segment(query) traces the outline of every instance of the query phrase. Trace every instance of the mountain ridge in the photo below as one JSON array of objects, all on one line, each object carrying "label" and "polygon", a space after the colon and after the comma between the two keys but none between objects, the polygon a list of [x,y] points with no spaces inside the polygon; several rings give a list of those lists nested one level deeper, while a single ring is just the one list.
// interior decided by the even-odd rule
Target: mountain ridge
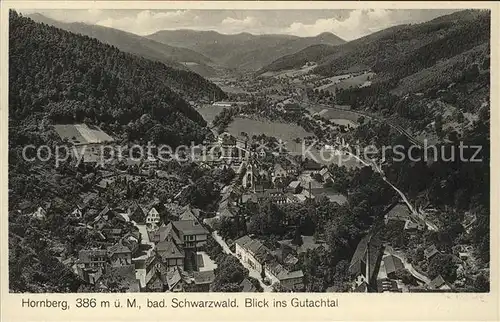
[{"label": "mountain ridge", "polygon": [[161,30],[145,37],[162,43],[191,49],[201,53],[210,58],[222,66],[228,68],[240,68],[246,70],[254,71],[282,56],[296,52],[311,45],[323,43],[333,45],[337,45],[345,43],[345,41],[332,33],[324,32],[312,37],[301,37],[293,35],[279,34],[272,34],[254,35],[249,33],[229,34],[222,34],[215,31],[199,31],[188,29],[182,29],[178,30]]},{"label": "mountain ridge", "polygon": [[[135,34],[112,28],[96,25],[92,25],[80,22],[68,23],[55,20],[38,13],[34,13],[27,16],[35,21],[54,26],[61,29],[95,38],[103,42],[114,46],[123,51],[149,59],[159,61],[171,67],[182,70],[200,71],[204,72],[199,74],[208,78],[217,74],[216,70],[211,66],[212,60],[204,55],[190,49],[177,47],[161,43]],[[187,67],[183,62],[194,62],[204,67],[196,69]]]}]

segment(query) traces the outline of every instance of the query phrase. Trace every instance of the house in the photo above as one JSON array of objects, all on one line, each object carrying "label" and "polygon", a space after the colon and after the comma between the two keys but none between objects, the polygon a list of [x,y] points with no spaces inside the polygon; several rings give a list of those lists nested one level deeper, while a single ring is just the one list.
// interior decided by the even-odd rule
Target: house
[{"label": "house", "polygon": [[270,255],[270,250],[266,247],[258,240],[254,240],[247,235],[240,238],[235,241],[235,252],[238,258],[247,263],[254,269],[259,272],[263,271],[263,264]]},{"label": "house", "polygon": [[153,256],[148,259],[146,263],[146,271],[145,284],[146,291],[151,292],[181,292],[184,290],[184,286],[183,273],[181,268],[177,267],[166,267],[162,261],[158,256]]},{"label": "house", "polygon": [[177,233],[180,240],[184,248],[194,248],[199,249],[204,247],[206,243],[207,239],[208,233],[207,229],[202,226],[198,221],[194,220],[182,220],[180,221],[173,221],[172,223],[174,228]]},{"label": "house", "polygon": [[76,265],[77,272],[80,277],[88,283],[95,284],[104,272],[107,262],[108,257],[106,250],[80,250],[78,258]]},{"label": "house", "polygon": [[188,205],[184,207],[184,211],[180,214],[179,219],[180,220],[193,220],[198,221],[200,213],[200,210],[195,208],[193,208],[189,205]]},{"label": "house", "polygon": [[447,291],[452,290],[452,288],[450,284],[445,281],[441,275],[439,275],[428,284],[429,288],[433,290]]},{"label": "house", "polygon": [[382,244],[380,239],[376,235],[369,234],[360,241],[352,258],[349,268],[349,274],[354,281],[355,287],[359,287],[363,283],[367,283],[367,290],[373,290],[376,286],[376,278],[380,264],[382,252]]},{"label": "house", "polygon": [[292,193],[295,194],[299,194],[302,190],[301,182],[298,180],[294,181],[292,181],[288,186],[287,190]]},{"label": "house", "polygon": [[302,169],[303,167],[304,171],[309,171],[313,173],[316,173],[320,171],[323,167],[324,166],[320,164],[314,160],[307,158],[302,164]]},{"label": "house", "polygon": [[225,200],[219,204],[218,213],[218,217],[222,218],[224,217],[228,218],[232,218],[236,216],[237,212],[237,210],[230,204],[228,200]]},{"label": "house", "polygon": [[398,286],[397,282],[388,278],[383,278],[385,279],[381,279],[377,280],[377,290],[379,293],[392,292],[402,292],[402,291]]},{"label": "house", "polygon": [[268,200],[274,203],[279,204],[283,204],[291,202],[286,193],[285,193],[280,189],[266,189],[266,190],[245,194],[242,197],[242,203],[246,203],[250,201],[256,203],[260,203],[264,202]]},{"label": "house", "polygon": [[175,266],[177,267],[172,267],[168,268],[165,276],[166,278],[166,291],[169,292],[183,292],[184,290],[184,278],[182,270],[179,267]]},{"label": "house", "polygon": [[197,292],[209,292],[211,287],[211,284],[214,282],[215,278],[215,274],[213,270],[209,271],[197,271],[193,272],[193,286],[192,291]]},{"label": "house", "polygon": [[157,243],[167,240],[172,240],[178,245],[182,245],[182,242],[177,233],[171,221],[169,224],[160,226],[156,230],[149,232],[148,233],[150,241]]},{"label": "house", "polygon": [[287,171],[285,170],[281,164],[275,164],[274,167],[272,174],[272,181],[274,184],[276,180],[281,180],[285,179],[288,175]]},{"label": "house", "polygon": [[152,292],[165,292],[165,282],[163,277],[166,275],[167,268],[161,258],[157,253],[153,253],[153,255],[147,258],[145,262],[146,275],[145,278],[145,287],[147,291]]},{"label": "house", "polygon": [[111,263],[111,266],[115,267],[118,266],[122,266],[131,265],[132,263],[132,253],[130,249],[126,246],[120,242],[116,244],[107,248],[107,254]]},{"label": "house", "polygon": [[424,255],[428,262],[429,261],[436,255],[440,253],[439,252],[435,245],[433,243],[431,246],[427,247],[424,251]]},{"label": "house", "polygon": [[407,205],[403,203],[400,203],[395,205],[388,211],[384,217],[385,221],[386,224],[391,221],[400,221],[405,222],[411,219],[411,214],[410,210]]},{"label": "house", "polygon": [[98,215],[94,220],[93,219],[92,226],[97,230],[102,230],[106,225],[111,218],[113,214],[112,211],[109,206],[106,206]]},{"label": "house", "polygon": [[395,273],[399,270],[404,268],[404,266],[400,258],[392,255],[388,255],[383,257],[383,261],[386,274],[389,278],[395,278]]},{"label": "house", "polygon": [[134,255],[139,249],[141,238],[139,231],[135,231],[125,234],[120,240],[120,242],[125,246],[129,248],[132,255]]},{"label": "house", "polygon": [[177,266],[184,267],[184,261],[185,255],[183,250],[178,246],[177,246],[173,240],[168,239],[160,242],[156,245],[155,250],[159,257],[160,256],[163,262],[167,268]]},{"label": "house", "polygon": [[44,208],[40,206],[32,213],[28,215],[30,216],[37,219],[43,219],[45,218],[47,213],[45,209]]},{"label": "house", "polygon": [[331,178],[332,178],[330,173],[327,167],[325,167],[321,169],[319,173],[322,177],[324,183],[325,182],[329,180],[331,180]]},{"label": "house", "polygon": [[108,267],[110,268],[106,273],[110,276],[118,276],[120,277],[117,282],[119,288],[123,289],[127,293],[135,293],[140,292],[140,283],[136,276],[136,270],[134,265],[127,265],[123,266]]},{"label": "house", "polygon": [[138,224],[144,224],[146,219],[146,216],[143,209],[136,202],[132,205],[134,206],[129,207],[128,212],[130,220],[131,220],[137,223]]},{"label": "house", "polygon": [[266,276],[270,279],[273,284],[277,283],[286,290],[291,291],[298,291],[303,289],[304,285],[303,281],[304,277],[302,270],[293,271],[291,272],[289,271],[279,263],[275,260],[271,260],[265,263],[265,272]]},{"label": "house", "polygon": [[232,147],[236,146],[237,141],[235,137],[229,133],[227,132],[223,132],[225,133],[221,133],[218,138],[218,143],[223,147]]},{"label": "house", "polygon": [[246,293],[254,292],[258,292],[257,288],[255,286],[248,278],[244,278],[242,282],[240,283],[240,287],[242,288],[241,292]]},{"label": "house", "polygon": [[219,101],[220,102],[215,102],[212,104],[213,106],[224,107],[230,107],[235,103],[231,102]]},{"label": "house", "polygon": [[148,213],[146,217],[146,224],[151,225],[155,225],[159,223],[160,221],[160,217],[159,213],[156,209],[155,207],[152,207]]},{"label": "house", "polygon": [[99,267],[103,268],[106,264],[108,259],[108,254],[106,250],[103,250],[97,249],[95,250],[80,250],[79,253],[79,258],[78,263],[83,265],[84,268],[94,268]]},{"label": "house", "polygon": [[406,220],[405,223],[404,228],[407,232],[412,233],[416,232],[417,231],[425,230],[426,227],[425,222],[421,221],[420,221],[416,223],[411,220]]}]

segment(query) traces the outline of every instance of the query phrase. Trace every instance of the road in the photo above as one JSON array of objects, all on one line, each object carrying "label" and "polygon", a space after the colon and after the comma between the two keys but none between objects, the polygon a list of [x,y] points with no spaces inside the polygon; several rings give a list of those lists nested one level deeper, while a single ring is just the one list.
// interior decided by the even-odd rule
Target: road
[{"label": "road", "polygon": [[370,113],[341,108],[335,107],[330,106],[322,104],[318,104],[318,106],[323,107],[326,109],[336,110],[341,111],[350,112],[362,116],[374,119],[385,123],[398,132],[403,135],[407,137],[410,142],[420,147],[422,147],[422,142],[419,141],[412,136],[408,131],[404,129],[400,126],[378,116]]},{"label": "road", "polygon": [[[138,228],[141,235],[141,246],[148,248],[147,252],[143,255],[134,258],[135,261],[145,261],[151,256],[155,246],[154,243],[149,240],[149,236],[147,232],[146,225],[139,225],[132,221],[133,224]],[[136,277],[140,282],[141,288],[144,288],[146,285],[146,267],[142,267],[140,268],[136,268]]]},{"label": "road", "polygon": [[363,164],[371,167],[382,176],[382,179],[393,188],[393,190],[397,192],[400,196],[403,201],[408,207],[415,221],[421,221],[425,222],[429,230],[437,231],[438,227],[433,223],[427,219],[415,209],[403,192],[391,183],[386,177],[383,171],[374,161],[370,162],[363,160],[354,154],[348,151],[345,151],[349,154],[358,160]]},{"label": "road", "polygon": [[425,283],[425,284],[429,284],[431,281],[428,277],[419,272],[407,261],[406,256],[404,253],[392,250],[391,249],[390,254],[400,259],[402,262],[406,270],[407,270],[417,279]]},{"label": "road", "polygon": [[249,266],[249,264],[241,260],[236,254],[232,252],[227,244],[220,235],[219,236],[216,230],[212,234],[213,237],[217,242],[222,247],[224,252],[233,256],[238,259],[243,266],[249,270],[249,276],[250,276],[258,280],[264,292],[272,292],[272,287],[265,284],[262,279],[260,272],[256,271],[256,270]]}]

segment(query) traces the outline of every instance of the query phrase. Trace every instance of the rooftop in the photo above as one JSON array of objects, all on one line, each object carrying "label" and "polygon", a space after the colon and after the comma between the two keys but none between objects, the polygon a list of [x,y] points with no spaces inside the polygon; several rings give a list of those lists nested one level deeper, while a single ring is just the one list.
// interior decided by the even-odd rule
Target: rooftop
[{"label": "rooftop", "polygon": [[198,272],[200,271],[195,271],[193,274],[193,276],[195,284],[199,285],[202,284],[208,284],[212,283],[215,279],[215,275],[214,271],[204,271]]},{"label": "rooftop", "polygon": [[397,204],[386,214],[386,218],[390,220],[396,220],[400,219],[401,220],[405,220],[410,218],[411,213],[407,205],[405,204],[399,203],[401,204]]},{"label": "rooftop", "polygon": [[184,254],[182,250],[171,240],[166,240],[159,242],[156,246],[156,250],[161,257],[164,258],[170,259],[171,258],[184,258]]},{"label": "rooftop", "polygon": [[172,223],[175,228],[180,232],[183,234],[192,235],[197,235],[208,234],[208,232],[201,224],[196,221],[192,220],[182,220],[180,221],[173,221]]}]

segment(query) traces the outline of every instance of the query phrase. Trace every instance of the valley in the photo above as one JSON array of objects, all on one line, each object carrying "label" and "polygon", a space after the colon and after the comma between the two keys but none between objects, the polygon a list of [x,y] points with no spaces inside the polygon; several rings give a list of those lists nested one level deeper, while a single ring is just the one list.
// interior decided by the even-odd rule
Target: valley
[{"label": "valley", "polygon": [[[17,292],[468,292],[488,292],[484,282],[489,279],[489,177],[490,19],[487,11],[466,10],[418,24],[395,26],[348,42],[327,31],[311,38],[280,34],[256,35],[248,33],[224,34],[213,31],[165,30],[142,36],[102,26],[59,22],[37,14],[26,17],[11,10],[9,44],[9,266],[10,290]],[[81,162],[74,153],[59,167],[35,158],[27,160],[24,145],[88,147],[95,153]],[[481,162],[466,162],[445,157],[463,145],[482,146]],[[430,142],[436,150],[429,161],[426,144]],[[162,147],[169,147],[168,158],[161,154]],[[470,158],[473,150],[460,151]]]}]

